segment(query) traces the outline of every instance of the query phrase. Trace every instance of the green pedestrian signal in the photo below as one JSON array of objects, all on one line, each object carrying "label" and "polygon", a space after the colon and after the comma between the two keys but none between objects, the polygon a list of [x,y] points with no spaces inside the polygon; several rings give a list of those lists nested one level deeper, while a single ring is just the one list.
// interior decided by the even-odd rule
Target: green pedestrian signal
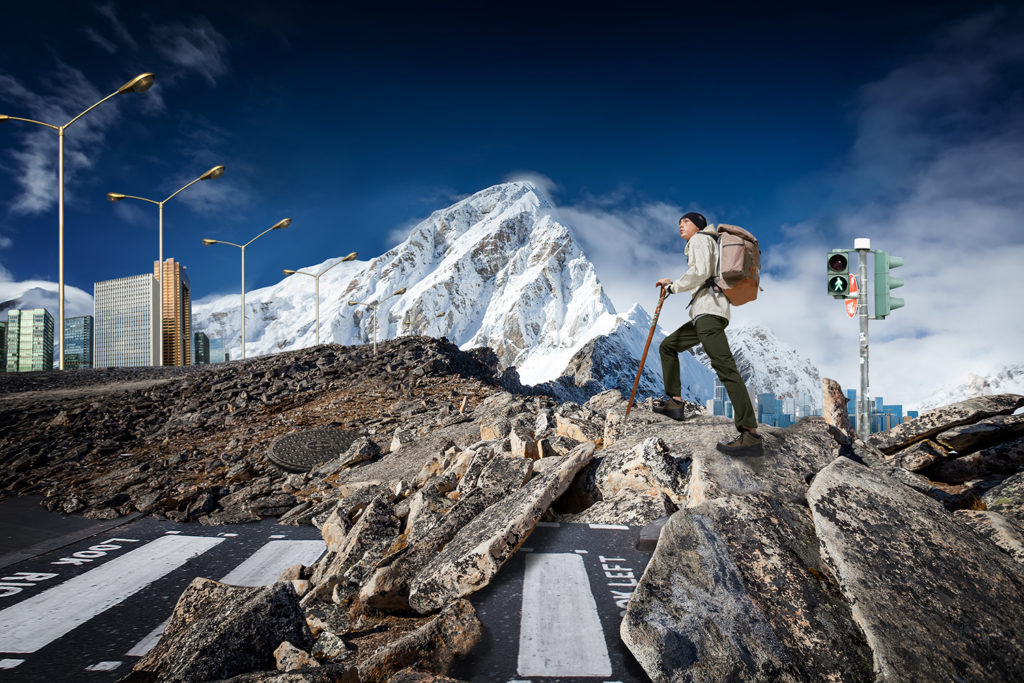
[{"label": "green pedestrian signal", "polygon": [[882,250],[872,250],[875,255],[874,278],[875,319],[884,319],[893,310],[904,306],[904,299],[890,296],[891,290],[904,285],[904,280],[890,275],[891,269],[901,266],[905,263],[902,258],[891,256]]},{"label": "green pedestrian signal", "polygon": [[832,251],[827,256],[827,288],[828,294],[834,298],[846,298],[849,294],[849,260],[847,251]]}]

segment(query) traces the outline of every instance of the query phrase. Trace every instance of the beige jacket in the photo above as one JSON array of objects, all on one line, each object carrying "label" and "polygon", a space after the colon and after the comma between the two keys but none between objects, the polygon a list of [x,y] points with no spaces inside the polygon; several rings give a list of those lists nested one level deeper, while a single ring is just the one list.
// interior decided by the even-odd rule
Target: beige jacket
[{"label": "beige jacket", "polygon": [[[688,270],[677,280],[669,285],[670,293],[679,293],[699,289],[716,271],[718,256],[718,245],[716,239],[712,239],[696,234],[687,243],[685,250],[688,266]],[[705,287],[695,297],[689,309],[691,320],[701,315],[711,314],[730,320],[730,303],[725,295],[709,287]],[[713,227],[709,227],[700,232],[715,238],[718,233]]]}]

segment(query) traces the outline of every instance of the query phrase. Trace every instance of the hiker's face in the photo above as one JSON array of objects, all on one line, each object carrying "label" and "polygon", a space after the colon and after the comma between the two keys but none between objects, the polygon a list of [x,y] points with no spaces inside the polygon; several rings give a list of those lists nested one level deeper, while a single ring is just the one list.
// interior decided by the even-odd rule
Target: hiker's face
[{"label": "hiker's face", "polygon": [[700,230],[698,228],[690,219],[684,218],[680,220],[679,227],[679,234],[684,240],[688,240]]}]

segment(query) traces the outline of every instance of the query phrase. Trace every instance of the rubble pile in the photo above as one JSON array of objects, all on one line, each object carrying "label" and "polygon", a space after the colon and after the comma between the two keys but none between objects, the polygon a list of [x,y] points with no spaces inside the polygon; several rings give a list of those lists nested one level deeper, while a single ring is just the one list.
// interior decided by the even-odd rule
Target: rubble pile
[{"label": "rubble pile", "polygon": [[[6,493],[47,492],[48,507],[103,516],[133,511],[216,524],[277,516],[282,523],[315,525],[327,549],[313,565],[289,568],[272,586],[250,589],[198,578],[182,595],[160,642],[124,680],[339,681],[444,681],[454,659],[468,654],[484,636],[473,602],[542,521],[640,525],[667,518],[650,561],[625,609],[620,637],[653,681],[888,680],[912,675],[927,679],[1004,680],[1024,677],[1024,545],[1019,396],[984,397],[949,406],[864,442],[851,431],[843,409],[781,429],[762,426],[764,455],[730,458],[714,447],[736,434],[732,423],[688,404],[686,421],[676,423],[641,404],[625,419],[626,400],[615,389],[572,403],[529,392],[485,350],[465,354],[444,341],[417,338],[386,343],[375,360],[367,347],[328,346],[144,381],[163,382],[114,394],[79,385],[77,395],[30,401],[10,392],[0,396],[5,418],[27,424],[25,441],[13,441],[5,420],[2,481]],[[301,430],[345,430],[345,449],[304,472],[285,473],[265,458],[274,439]]]}]

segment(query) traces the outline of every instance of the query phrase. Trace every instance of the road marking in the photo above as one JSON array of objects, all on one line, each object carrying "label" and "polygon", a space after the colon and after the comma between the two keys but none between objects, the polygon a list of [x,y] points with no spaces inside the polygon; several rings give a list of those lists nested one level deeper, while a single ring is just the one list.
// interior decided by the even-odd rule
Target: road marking
[{"label": "road marking", "polygon": [[174,530],[165,532],[165,535],[178,535],[182,533],[181,531]]},{"label": "road marking", "polygon": [[[307,540],[303,541],[270,541],[221,579],[221,582],[241,586],[258,586],[273,584],[284,570],[299,563],[309,566],[317,560],[326,548],[326,544],[320,540]],[[157,643],[168,623],[168,618],[158,626],[126,653],[127,656],[141,657],[148,653]]]},{"label": "road marking", "polygon": [[0,659],[0,670],[7,670],[12,669],[25,662],[25,659],[20,659],[7,658],[3,659]]},{"label": "road marking", "polygon": [[608,677],[612,671],[604,635],[582,557],[573,553],[537,553],[526,556],[517,674],[526,677]]},{"label": "road marking", "polygon": [[258,586],[272,584],[283,571],[297,564],[312,565],[322,555],[327,545],[321,540],[300,540],[298,541],[270,541],[221,579],[222,583],[241,586]]},{"label": "road marking", "polygon": [[628,530],[630,527],[625,525],[605,524],[588,524],[589,528],[594,529],[624,530]]},{"label": "road marking", "polygon": [[32,653],[52,642],[111,607],[118,604],[146,586],[223,541],[219,538],[187,536],[163,536],[151,542],[17,604],[0,611],[0,652],[17,653]]},{"label": "road marking", "polygon": [[91,671],[113,671],[120,667],[122,663],[121,661],[102,661],[98,663],[87,667],[84,670]]}]

